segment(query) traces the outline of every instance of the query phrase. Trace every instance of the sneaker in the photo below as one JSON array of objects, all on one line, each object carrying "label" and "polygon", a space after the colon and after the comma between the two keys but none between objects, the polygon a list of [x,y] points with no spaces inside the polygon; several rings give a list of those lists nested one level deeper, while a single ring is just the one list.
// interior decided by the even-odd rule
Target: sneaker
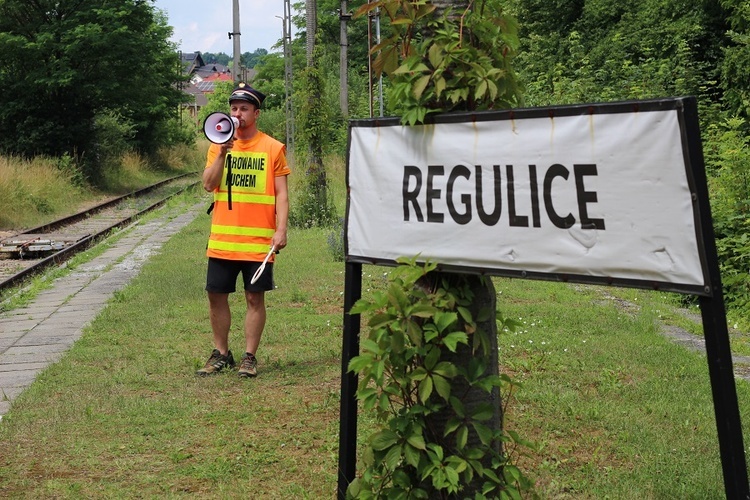
[{"label": "sneaker", "polygon": [[231,351],[228,351],[227,355],[222,355],[218,349],[214,349],[210,357],[203,368],[197,371],[195,375],[205,376],[217,373],[227,366],[234,367],[235,363]]},{"label": "sneaker", "polygon": [[252,354],[246,352],[243,356],[238,373],[239,376],[248,378],[251,377],[255,377],[257,374],[257,362],[256,357]]}]

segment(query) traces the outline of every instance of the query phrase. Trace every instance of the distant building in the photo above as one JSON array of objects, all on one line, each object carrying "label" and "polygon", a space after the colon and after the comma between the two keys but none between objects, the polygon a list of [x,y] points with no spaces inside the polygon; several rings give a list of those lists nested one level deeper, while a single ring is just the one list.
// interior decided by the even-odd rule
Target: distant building
[{"label": "distant building", "polygon": [[[184,77],[189,77],[189,82],[183,85],[182,90],[191,97],[185,105],[193,117],[197,117],[201,108],[207,104],[207,99],[206,95],[214,92],[216,82],[233,80],[230,68],[219,63],[206,64],[199,51],[191,53],[180,53]],[[257,72],[253,69],[243,69],[242,80],[248,82],[252,80]]]}]

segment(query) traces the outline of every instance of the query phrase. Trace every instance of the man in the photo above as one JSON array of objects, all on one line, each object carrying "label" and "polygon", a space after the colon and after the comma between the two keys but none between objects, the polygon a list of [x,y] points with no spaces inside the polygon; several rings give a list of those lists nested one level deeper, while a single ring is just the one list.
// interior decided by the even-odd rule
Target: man
[{"label": "man", "polygon": [[196,373],[202,376],[217,373],[226,367],[234,367],[235,362],[228,344],[231,316],[228,298],[235,291],[237,277],[242,272],[247,308],[244,322],[245,350],[238,372],[240,377],[253,377],[257,375],[257,351],[266,320],[265,291],[273,289],[273,256],[256,282],[251,284],[252,278],[271,248],[277,251],[287,246],[288,196],[287,176],[290,172],[286,161],[284,144],[258,130],[256,122],[265,96],[259,91],[241,82],[229,96],[230,114],[240,122],[231,141],[221,145],[211,144],[203,176],[203,188],[214,193],[214,200],[211,231],[207,250],[208,262],[206,290],[208,295],[210,318],[215,348],[205,366]]}]

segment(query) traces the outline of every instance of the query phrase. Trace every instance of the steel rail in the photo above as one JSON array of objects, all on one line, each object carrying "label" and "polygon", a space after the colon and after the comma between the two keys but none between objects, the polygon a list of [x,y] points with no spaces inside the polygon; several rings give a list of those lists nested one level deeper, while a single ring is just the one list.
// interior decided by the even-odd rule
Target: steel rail
[{"label": "steel rail", "polygon": [[[201,182],[197,181],[181,188],[131,215],[124,218],[97,231],[54,253],[34,264],[18,272],[0,282],[0,292],[13,287],[32,275],[51,267],[59,266],[75,255],[91,247],[100,239],[114,230],[129,224],[136,219],[151,211],[164,205],[168,200]],[[115,206],[129,199],[141,197],[158,188],[195,173],[186,173],[167,179],[100,204],[86,210],[16,234],[16,235],[42,233],[47,233],[79,222],[98,212]]]}]

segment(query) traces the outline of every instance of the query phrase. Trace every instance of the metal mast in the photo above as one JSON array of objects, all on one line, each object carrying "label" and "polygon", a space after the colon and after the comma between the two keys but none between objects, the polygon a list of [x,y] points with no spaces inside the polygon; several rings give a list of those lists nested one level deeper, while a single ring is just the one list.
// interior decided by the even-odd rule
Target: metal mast
[{"label": "metal mast", "polygon": [[241,55],[240,42],[240,23],[239,4],[239,0],[233,0],[233,31],[228,34],[230,39],[233,39],[233,68],[232,73],[234,82],[236,83],[240,81],[241,75],[241,68],[240,59]]},{"label": "metal mast", "polygon": [[348,117],[348,55],[347,56],[348,46],[347,23],[352,17],[348,12],[347,0],[341,0],[340,19],[340,106],[342,117]]},{"label": "metal mast", "polygon": [[286,129],[286,141],[287,151],[291,154],[294,148],[294,136],[295,132],[293,108],[292,103],[293,90],[292,85],[292,64],[291,41],[291,7],[290,0],[284,0],[283,35],[283,50],[285,66],[284,78],[285,80],[285,107]]}]

